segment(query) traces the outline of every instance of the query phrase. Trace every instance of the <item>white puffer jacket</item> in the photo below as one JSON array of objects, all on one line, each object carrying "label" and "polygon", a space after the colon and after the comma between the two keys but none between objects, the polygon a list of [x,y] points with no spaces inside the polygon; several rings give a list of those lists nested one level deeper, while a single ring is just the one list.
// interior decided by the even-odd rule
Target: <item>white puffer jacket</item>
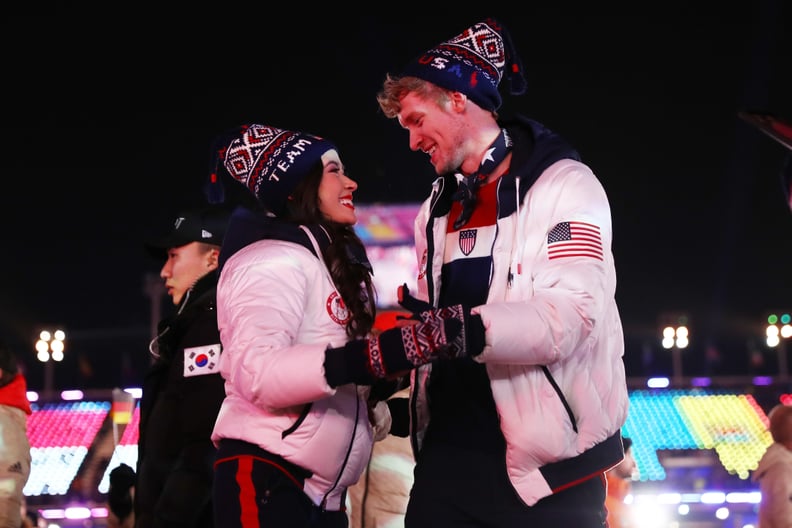
[{"label": "white puffer jacket", "polygon": [[344,489],[356,482],[364,470],[372,449],[374,436],[367,412],[366,397],[369,389],[348,385],[333,389],[326,383],[323,366],[326,348],[342,346],[347,340],[344,325],[349,315],[323,262],[302,245],[289,241],[267,239],[254,242],[235,252],[223,265],[217,288],[218,325],[224,349],[219,369],[225,380],[226,397],[219,413],[212,436],[215,443],[224,438],[243,440],[258,446],[314,473],[305,483],[305,492],[316,504],[331,510],[341,509]]},{"label": "white puffer jacket", "polygon": [[[476,360],[486,365],[506,445],[506,460],[509,479],[524,502],[530,505],[575,481],[601,473],[622,459],[620,429],[626,420],[629,401],[623,362],[624,344],[622,328],[615,299],[616,275],[612,251],[612,230],[609,204],[604,189],[589,167],[574,159],[551,160],[553,152],[563,150],[559,138],[536,123],[525,119],[520,127],[508,129],[515,145],[509,174],[498,181],[499,215],[496,238],[491,251],[493,262],[487,303],[471,310],[481,315],[486,331],[486,346]],[[417,298],[434,304],[440,289],[448,216],[442,209],[442,197],[454,192],[456,185],[446,177],[436,180],[432,195],[423,203],[415,222],[416,253],[420,263]],[[582,222],[598,227],[603,257],[575,256],[549,259],[548,233],[561,222]],[[412,449],[419,450],[429,417],[425,391],[431,364],[412,372]],[[526,161],[525,137],[532,135],[533,146]],[[534,159],[546,153],[547,168]]]}]

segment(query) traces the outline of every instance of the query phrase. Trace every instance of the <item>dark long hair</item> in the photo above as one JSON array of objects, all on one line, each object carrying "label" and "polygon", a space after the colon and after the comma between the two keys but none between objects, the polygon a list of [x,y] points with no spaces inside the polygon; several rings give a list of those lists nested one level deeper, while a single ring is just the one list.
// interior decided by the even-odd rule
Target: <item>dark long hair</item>
[{"label": "dark long hair", "polygon": [[365,247],[352,226],[330,221],[320,212],[318,190],[323,174],[323,164],[320,160],[309,172],[296,187],[288,202],[285,214],[281,215],[282,219],[293,223],[320,225],[329,233],[331,241],[323,256],[335,284],[351,316],[346,326],[347,335],[351,338],[367,337],[373,326],[376,314],[376,293],[372,279],[372,273],[367,259]]}]

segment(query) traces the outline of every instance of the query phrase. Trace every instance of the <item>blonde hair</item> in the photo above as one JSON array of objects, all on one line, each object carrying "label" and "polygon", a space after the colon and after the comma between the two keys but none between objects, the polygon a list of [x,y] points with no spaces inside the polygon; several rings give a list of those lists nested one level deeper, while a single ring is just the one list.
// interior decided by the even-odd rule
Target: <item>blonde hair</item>
[{"label": "blonde hair", "polygon": [[[417,77],[407,76],[400,77],[387,74],[381,89],[377,94],[376,98],[382,112],[388,118],[395,118],[401,110],[401,100],[410,93],[414,93],[423,99],[432,100],[440,106],[449,101],[453,91]],[[497,110],[488,111],[496,121],[499,117]]]},{"label": "blonde hair", "polygon": [[389,118],[395,118],[401,110],[401,100],[410,93],[415,93],[422,98],[432,98],[440,105],[449,100],[450,90],[445,89],[434,84],[419,78],[410,76],[398,77],[387,74],[381,90],[376,97],[380,107],[385,116]]}]

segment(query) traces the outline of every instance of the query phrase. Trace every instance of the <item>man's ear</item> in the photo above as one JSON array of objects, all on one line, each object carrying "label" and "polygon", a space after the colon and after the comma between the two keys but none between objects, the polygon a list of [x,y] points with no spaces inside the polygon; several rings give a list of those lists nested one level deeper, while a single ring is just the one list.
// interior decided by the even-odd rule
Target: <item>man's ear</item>
[{"label": "man's ear", "polygon": [[207,265],[212,269],[217,269],[218,265],[219,254],[220,250],[214,247],[208,254],[208,260]]},{"label": "man's ear", "polygon": [[467,96],[461,92],[457,91],[451,91],[450,96],[451,106],[454,111],[459,112],[464,111],[467,101]]}]

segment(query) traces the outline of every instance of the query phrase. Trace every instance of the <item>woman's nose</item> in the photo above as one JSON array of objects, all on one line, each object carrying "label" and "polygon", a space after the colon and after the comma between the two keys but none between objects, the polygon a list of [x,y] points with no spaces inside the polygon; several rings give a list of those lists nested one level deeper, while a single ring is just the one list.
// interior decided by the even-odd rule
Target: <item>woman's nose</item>
[{"label": "woman's nose", "polygon": [[357,182],[350,177],[345,175],[346,180],[346,187],[354,191],[358,188],[358,186]]}]

